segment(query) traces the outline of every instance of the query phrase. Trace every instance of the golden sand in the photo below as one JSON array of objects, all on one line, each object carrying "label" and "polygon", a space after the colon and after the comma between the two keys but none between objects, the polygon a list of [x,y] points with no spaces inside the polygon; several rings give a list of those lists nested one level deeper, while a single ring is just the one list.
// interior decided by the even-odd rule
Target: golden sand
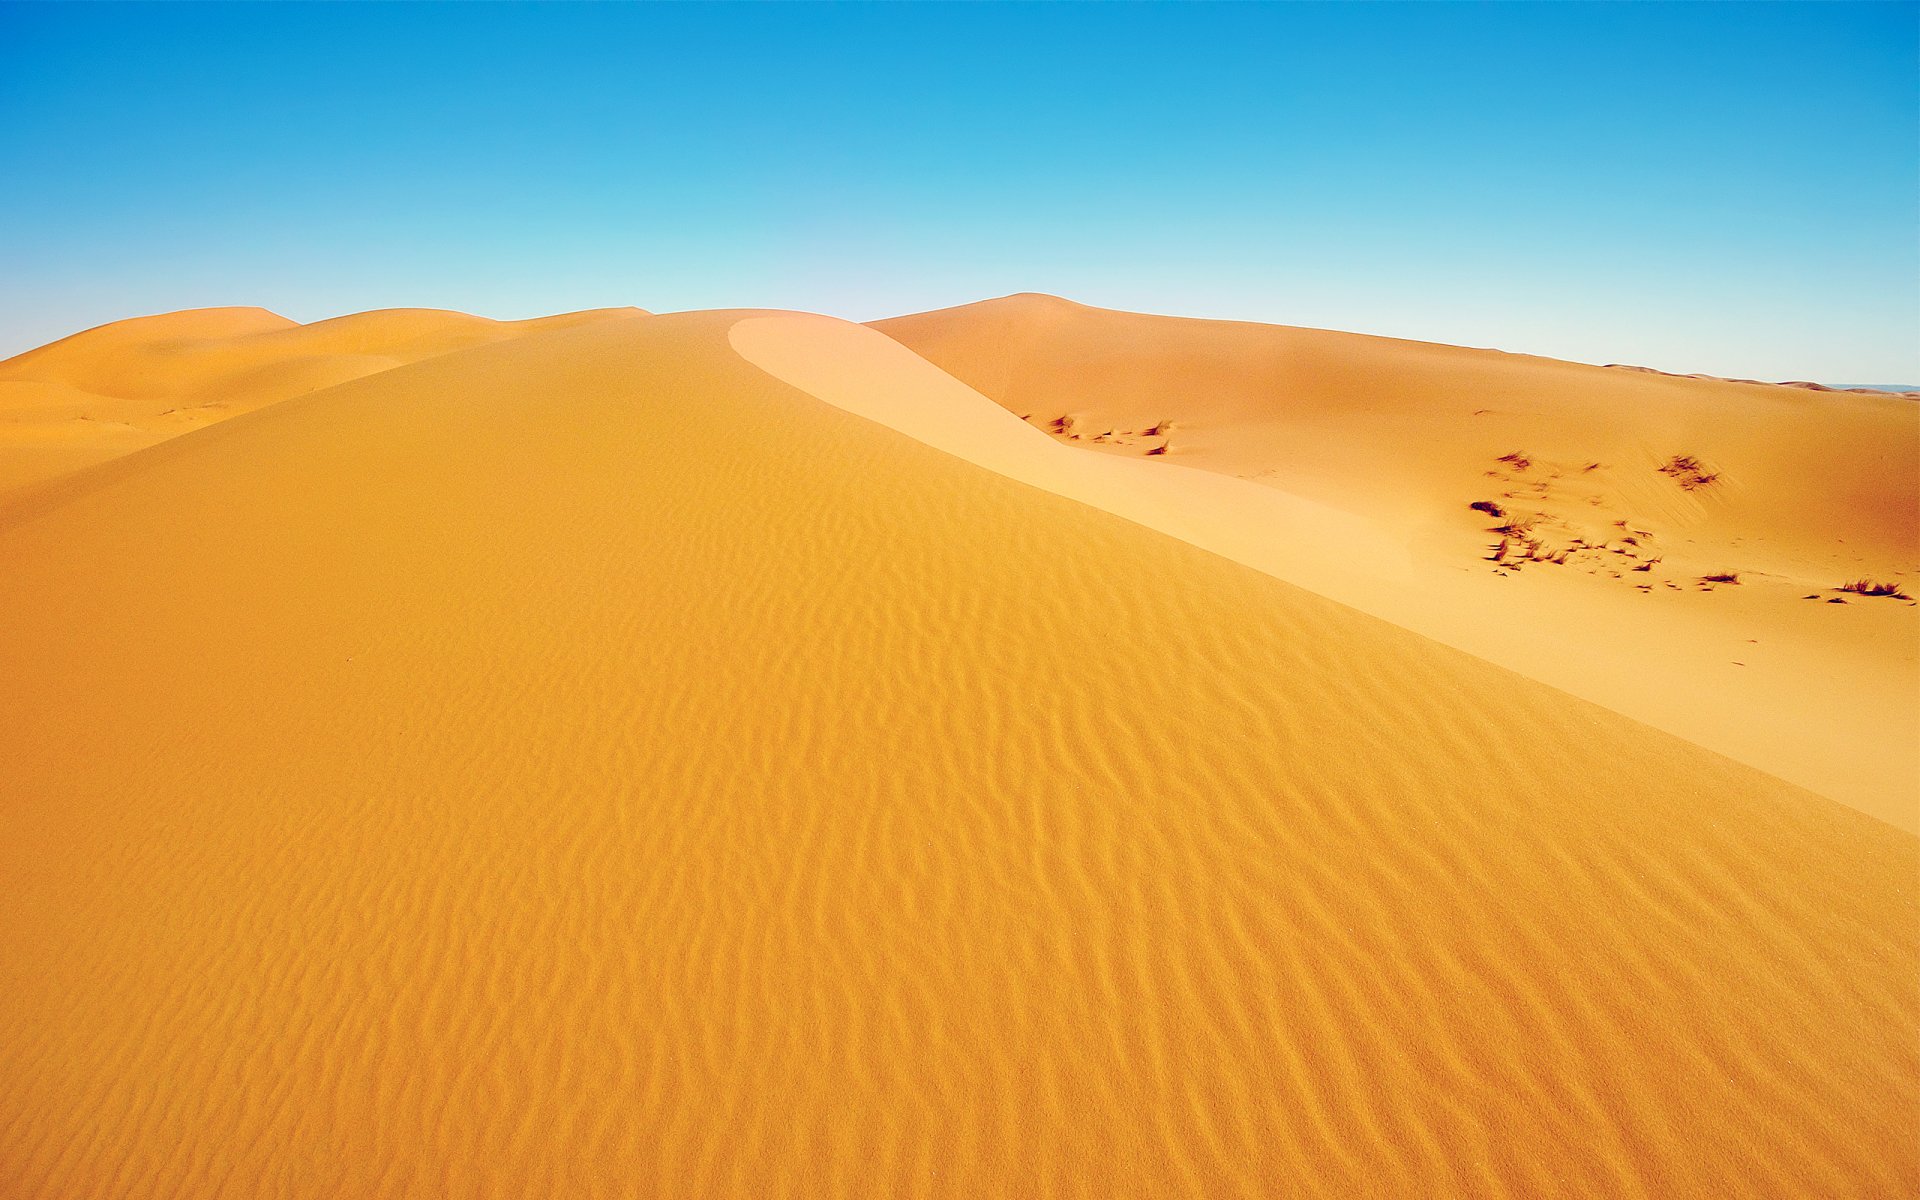
[{"label": "golden sand", "polygon": [[466,314],[433,310],[381,310],[303,325],[260,308],[191,310],[119,322],[81,333],[0,363],[0,502],[34,485],[284,399],[458,349],[638,311],[598,310],[518,322],[499,322]]},{"label": "golden sand", "polygon": [[[194,333],[199,340],[289,339],[287,375],[247,358],[253,410],[82,469],[24,468],[0,513],[0,791],[9,833],[0,843],[0,1194],[28,1196],[1901,1196],[1920,1191],[1920,839],[1888,822],[1284,580],[1286,570],[1384,592],[1393,575],[1315,566],[1314,539],[1341,529],[1390,558],[1401,527],[1355,501],[1279,488],[1257,516],[1223,521],[1233,479],[1179,455],[1083,454],[875,332],[821,318],[756,313],[612,315],[443,343],[463,318],[418,318],[433,349],[310,391],[312,349],[262,314]],[[65,387],[114,395],[123,347],[68,345]],[[141,367],[141,406],[167,390],[217,399],[237,355],[211,371]],[[1308,549],[1259,556],[1289,520]]]},{"label": "golden sand", "polygon": [[1920,406],[1913,399],[1667,376],[1345,333],[1112,312],[1042,296],[1018,296],[877,323],[876,327],[1069,447],[1219,477],[1177,485],[1189,503],[1208,495],[1207,530],[1231,529],[1243,548],[1209,548],[1857,807],[1914,833],[1920,828],[1920,611],[1910,600],[1840,592],[1851,581],[1896,581],[1920,596]]}]

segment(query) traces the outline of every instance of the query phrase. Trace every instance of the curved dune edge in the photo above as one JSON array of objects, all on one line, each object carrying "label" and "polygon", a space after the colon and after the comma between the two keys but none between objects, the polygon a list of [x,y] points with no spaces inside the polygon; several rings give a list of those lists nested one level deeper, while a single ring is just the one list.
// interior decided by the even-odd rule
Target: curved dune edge
[{"label": "curved dune edge", "polygon": [[1920,829],[1920,750],[1911,735],[1915,704],[1900,691],[1898,669],[1883,704],[1862,707],[1851,683],[1797,662],[1740,676],[1740,688],[1701,697],[1701,681],[1725,674],[1726,632],[1701,623],[1695,637],[1662,644],[1658,654],[1632,652],[1644,634],[1632,614],[1581,604],[1570,591],[1558,620],[1530,622],[1488,576],[1421,568],[1411,550],[1372,521],[1271,487],[1168,462],[1097,455],[1060,445],[879,331],[810,313],[745,316],[728,331],[731,345],[749,362],[811,395],[1022,483],[1095,506],[1601,705],[1866,812],[1910,833]]},{"label": "curved dune edge", "polygon": [[[1920,409],[1905,400],[1647,375],[1496,351],[1311,329],[1131,313],[1028,293],[870,323],[941,369],[1076,450],[1134,458],[1172,438],[1171,462],[1283,488],[1373,519],[1414,548],[1426,593],[1466,595],[1469,621],[1519,625],[1566,671],[1614,670],[1603,685],[1715,745],[1749,745],[1782,773],[1915,830],[1920,817],[1920,607],[1893,599],[1848,602],[1838,585],[1859,579],[1911,583],[1920,551]],[[1538,533],[1554,564],[1497,565],[1511,545],[1469,501],[1492,502]],[[1695,454],[1717,482],[1698,491],[1657,468]],[[1711,585],[1732,570],[1737,586]]]}]

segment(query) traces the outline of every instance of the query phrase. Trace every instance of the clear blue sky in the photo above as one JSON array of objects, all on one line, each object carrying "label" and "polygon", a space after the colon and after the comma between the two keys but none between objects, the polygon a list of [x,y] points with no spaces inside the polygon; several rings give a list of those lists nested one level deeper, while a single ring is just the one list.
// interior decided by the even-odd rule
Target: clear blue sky
[{"label": "clear blue sky", "polygon": [[1681,370],[1846,382],[1920,382],[1920,5],[1743,5],[991,6],[4,6],[0,22],[0,355],[122,316],[194,306],[260,304],[304,321],[372,307],[434,305],[511,318],[591,306],[800,308],[866,319],[1032,289],[1108,306],[1331,327]]}]

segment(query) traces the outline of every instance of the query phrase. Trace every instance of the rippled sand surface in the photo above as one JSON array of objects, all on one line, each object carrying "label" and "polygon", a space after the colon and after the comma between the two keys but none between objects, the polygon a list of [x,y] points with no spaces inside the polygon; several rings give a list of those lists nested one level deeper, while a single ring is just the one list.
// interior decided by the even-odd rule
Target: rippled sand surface
[{"label": "rippled sand surface", "polygon": [[[1241,528],[1230,554],[1326,595],[1866,811],[1912,833],[1920,828],[1920,489],[1920,405],[1911,396],[1863,395],[1598,367],[1525,355],[1332,331],[1113,311],[1031,293],[875,322],[873,326],[1036,429],[1109,469],[1152,465],[1151,483],[1217,497],[1205,529]],[[1859,579],[1895,585],[1901,597],[1864,597],[1841,590]],[[1340,518],[1330,525],[1302,514],[1316,504]],[[1320,546],[1302,534],[1325,526]]]},{"label": "rippled sand surface", "polygon": [[733,334],[755,314],[614,315],[442,353],[268,406],[14,493],[0,515],[0,1193],[27,1197],[410,1196],[1902,1196],[1920,1191],[1920,839],[1879,820],[1082,500],[989,469],[777,376],[834,381],[864,341],[823,337],[821,365],[784,343],[778,372],[743,358]]}]

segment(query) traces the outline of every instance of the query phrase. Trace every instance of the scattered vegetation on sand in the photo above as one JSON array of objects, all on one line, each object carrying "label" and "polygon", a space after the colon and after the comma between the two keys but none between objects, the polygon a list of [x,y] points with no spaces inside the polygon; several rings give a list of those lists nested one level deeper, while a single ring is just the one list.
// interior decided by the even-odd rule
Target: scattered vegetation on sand
[{"label": "scattered vegetation on sand", "polygon": [[1570,548],[1557,549],[1546,546],[1539,538],[1505,535],[1484,560],[1516,571],[1522,564],[1530,562],[1565,566],[1574,550]]},{"label": "scattered vegetation on sand", "polygon": [[[1175,428],[1175,421],[1164,419],[1145,429],[1137,430],[1091,425],[1091,419],[1070,412],[1041,422],[1052,435],[1064,441],[1078,442],[1110,448],[1137,449],[1139,438],[1160,438],[1162,443],[1144,450],[1147,455],[1158,456],[1170,453],[1172,446],[1170,434]],[[1022,420],[1036,420],[1038,415],[1029,413]]]},{"label": "scattered vegetation on sand", "polygon": [[1887,597],[1900,600],[1912,600],[1911,596],[1901,590],[1898,584],[1877,582],[1865,578],[1844,583],[1836,590],[1866,597]]},{"label": "scattered vegetation on sand", "polygon": [[1691,492],[1714,484],[1719,479],[1719,472],[1708,469],[1699,459],[1690,455],[1675,455],[1657,470],[1676,481],[1683,490]]},{"label": "scattered vegetation on sand", "polygon": [[1506,537],[1517,538],[1525,538],[1530,535],[1536,519],[1531,517],[1522,517],[1514,516],[1506,519],[1504,523],[1491,531]]}]

